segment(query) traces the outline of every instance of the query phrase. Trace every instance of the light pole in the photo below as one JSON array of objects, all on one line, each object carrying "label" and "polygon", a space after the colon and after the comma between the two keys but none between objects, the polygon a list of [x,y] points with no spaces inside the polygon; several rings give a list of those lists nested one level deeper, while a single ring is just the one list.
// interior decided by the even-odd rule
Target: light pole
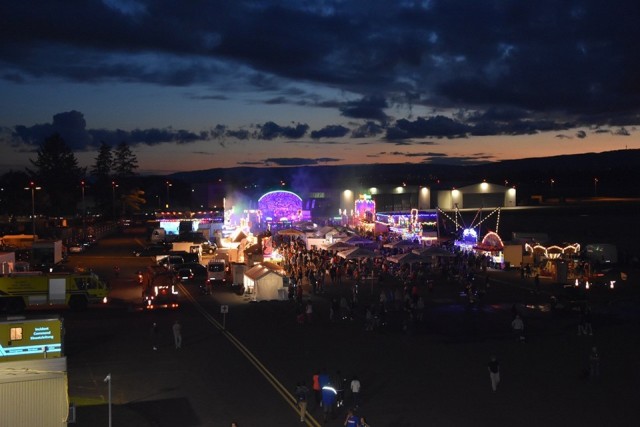
[{"label": "light pole", "polygon": [[116,219],[116,205],[115,200],[116,202],[115,194],[115,190],[118,185],[115,181],[112,181],[112,212],[114,222]]},{"label": "light pole", "polygon": [[108,426],[111,427],[112,425],[112,406],[111,379],[111,375],[110,373],[104,378],[104,382],[108,384]]},{"label": "light pole", "polygon": [[81,180],[81,185],[82,205],[82,218],[83,234],[83,238],[86,238],[86,216],[85,195],[85,186],[86,184],[84,180]]},{"label": "light pole", "polygon": [[36,240],[36,236],[35,215],[35,191],[41,189],[41,187],[37,186],[36,185],[32,180],[29,184],[29,187],[25,187],[25,190],[30,190],[31,192],[31,197],[32,211],[31,215],[32,219],[32,237],[34,241]]},{"label": "light pole", "polygon": [[172,185],[173,184],[169,181],[166,181],[166,208],[168,209],[170,206],[169,196],[170,192],[170,188]]},{"label": "light pole", "polygon": [[598,181],[599,181],[597,177],[595,178],[594,179],[594,196],[598,197],[597,196],[597,187]]}]

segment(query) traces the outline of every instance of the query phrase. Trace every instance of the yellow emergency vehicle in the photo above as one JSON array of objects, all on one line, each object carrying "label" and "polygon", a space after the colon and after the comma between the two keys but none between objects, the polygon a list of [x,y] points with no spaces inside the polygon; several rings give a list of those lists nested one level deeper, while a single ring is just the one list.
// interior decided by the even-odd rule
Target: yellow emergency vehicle
[{"label": "yellow emergency vehicle", "polygon": [[108,287],[95,273],[70,274],[66,273],[59,273],[43,274],[39,272],[14,272],[0,277],[0,310],[10,313],[18,313],[30,308],[53,306],[67,306],[74,310],[85,310],[89,304],[107,303]]}]

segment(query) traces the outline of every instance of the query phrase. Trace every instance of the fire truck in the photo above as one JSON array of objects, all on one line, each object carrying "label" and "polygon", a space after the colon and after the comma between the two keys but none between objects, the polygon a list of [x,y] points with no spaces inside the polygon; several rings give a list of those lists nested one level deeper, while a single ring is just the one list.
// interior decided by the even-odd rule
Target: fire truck
[{"label": "fire truck", "polygon": [[0,277],[0,311],[5,311],[11,313],[18,313],[30,308],[57,306],[65,306],[75,310],[82,310],[87,308],[89,304],[107,303],[108,287],[95,273],[70,274],[66,273],[58,273],[44,274],[40,272],[14,272]]},{"label": "fire truck", "polygon": [[159,266],[149,266],[147,272],[149,279],[148,284],[143,292],[146,309],[151,310],[159,308],[168,308],[173,309],[178,308],[179,304],[178,300],[177,281],[176,273]]}]

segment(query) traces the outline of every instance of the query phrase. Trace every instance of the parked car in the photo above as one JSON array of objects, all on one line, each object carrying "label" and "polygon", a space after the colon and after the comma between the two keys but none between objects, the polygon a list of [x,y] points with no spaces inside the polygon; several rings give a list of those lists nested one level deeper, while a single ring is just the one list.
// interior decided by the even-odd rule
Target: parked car
[{"label": "parked car", "polygon": [[190,269],[193,273],[194,277],[194,279],[202,278],[200,279],[206,280],[207,278],[207,271],[206,267],[201,264],[189,262],[190,263],[185,263],[180,265],[176,267],[178,270],[185,268],[186,268]]},{"label": "parked car", "polygon": [[193,271],[189,268],[179,268],[177,271],[177,278],[183,283],[187,283],[191,281],[194,277],[194,275]]},{"label": "parked car", "polygon": [[69,243],[67,247],[67,251],[70,253],[80,253],[84,251],[86,247],[80,242],[71,242],[73,243]]}]

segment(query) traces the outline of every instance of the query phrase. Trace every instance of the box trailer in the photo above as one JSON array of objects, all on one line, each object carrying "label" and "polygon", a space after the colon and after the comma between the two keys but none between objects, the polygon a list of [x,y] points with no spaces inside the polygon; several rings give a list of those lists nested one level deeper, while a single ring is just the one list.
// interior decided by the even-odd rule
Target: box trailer
[{"label": "box trailer", "polygon": [[62,263],[65,258],[65,251],[61,240],[53,240],[51,241],[37,241],[33,243],[31,251],[31,264],[34,269],[38,269],[44,267],[53,267]]}]

